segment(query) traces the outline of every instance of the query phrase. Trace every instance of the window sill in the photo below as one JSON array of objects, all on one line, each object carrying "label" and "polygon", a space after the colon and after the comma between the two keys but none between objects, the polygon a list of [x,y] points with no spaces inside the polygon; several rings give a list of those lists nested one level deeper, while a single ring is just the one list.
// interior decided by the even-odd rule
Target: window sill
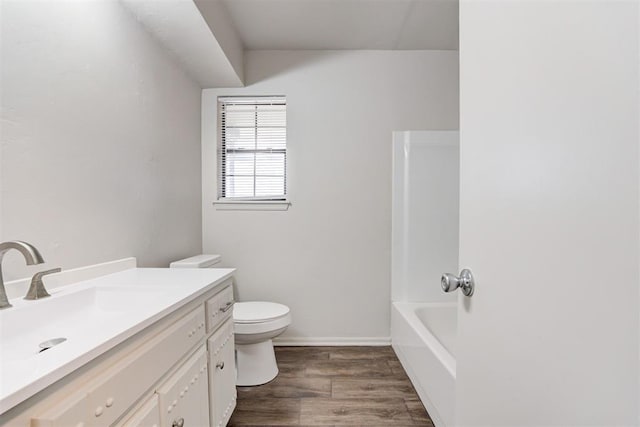
[{"label": "window sill", "polygon": [[237,211],[240,210],[263,211],[287,211],[291,205],[291,201],[285,200],[261,201],[249,200],[242,201],[240,200],[235,201],[226,200],[222,201],[215,201],[213,204],[216,210],[233,210]]}]

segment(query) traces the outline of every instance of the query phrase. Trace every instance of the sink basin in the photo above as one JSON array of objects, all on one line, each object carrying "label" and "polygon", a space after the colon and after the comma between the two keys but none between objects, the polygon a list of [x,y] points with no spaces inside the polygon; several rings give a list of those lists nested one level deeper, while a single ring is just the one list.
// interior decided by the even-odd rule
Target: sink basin
[{"label": "sink basin", "polygon": [[[100,325],[118,323],[127,312],[143,310],[143,302],[151,296],[143,290],[124,287],[94,287],[64,294],[20,305],[13,308],[0,311],[0,341],[2,345],[0,356],[2,365],[31,358],[41,357],[39,344],[50,339],[62,337],[71,342],[75,339],[85,339]],[[153,299],[162,298],[163,292],[153,295]],[[69,343],[63,343],[55,349],[61,348]]]}]

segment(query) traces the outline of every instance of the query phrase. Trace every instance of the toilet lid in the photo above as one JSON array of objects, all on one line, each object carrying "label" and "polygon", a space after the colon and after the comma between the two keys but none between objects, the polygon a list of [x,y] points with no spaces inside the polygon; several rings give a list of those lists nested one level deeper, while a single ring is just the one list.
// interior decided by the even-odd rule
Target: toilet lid
[{"label": "toilet lid", "polygon": [[241,323],[254,323],[268,321],[282,317],[288,314],[290,310],[287,306],[278,303],[255,301],[253,302],[238,302],[234,304],[233,313],[234,322]]}]

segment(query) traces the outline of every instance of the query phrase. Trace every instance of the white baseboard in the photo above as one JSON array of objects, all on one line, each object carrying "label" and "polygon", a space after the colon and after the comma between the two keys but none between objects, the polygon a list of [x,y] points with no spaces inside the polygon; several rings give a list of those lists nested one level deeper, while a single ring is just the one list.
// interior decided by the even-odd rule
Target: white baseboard
[{"label": "white baseboard", "polygon": [[391,337],[278,337],[273,340],[274,346],[389,346],[391,343]]}]

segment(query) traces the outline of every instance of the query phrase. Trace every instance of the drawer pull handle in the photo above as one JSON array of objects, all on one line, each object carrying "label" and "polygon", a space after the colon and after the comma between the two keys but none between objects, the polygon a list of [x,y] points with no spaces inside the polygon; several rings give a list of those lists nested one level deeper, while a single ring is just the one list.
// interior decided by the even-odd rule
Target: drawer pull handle
[{"label": "drawer pull handle", "polygon": [[225,365],[224,362],[225,361],[221,361],[216,364],[216,368],[218,368],[222,370],[223,370]]},{"label": "drawer pull handle", "polygon": [[226,312],[233,307],[234,303],[234,301],[228,301],[225,306],[220,308],[219,310],[224,313],[225,312]]},{"label": "drawer pull handle", "polygon": [[179,418],[173,422],[172,427],[183,427],[184,425],[184,418]]}]

